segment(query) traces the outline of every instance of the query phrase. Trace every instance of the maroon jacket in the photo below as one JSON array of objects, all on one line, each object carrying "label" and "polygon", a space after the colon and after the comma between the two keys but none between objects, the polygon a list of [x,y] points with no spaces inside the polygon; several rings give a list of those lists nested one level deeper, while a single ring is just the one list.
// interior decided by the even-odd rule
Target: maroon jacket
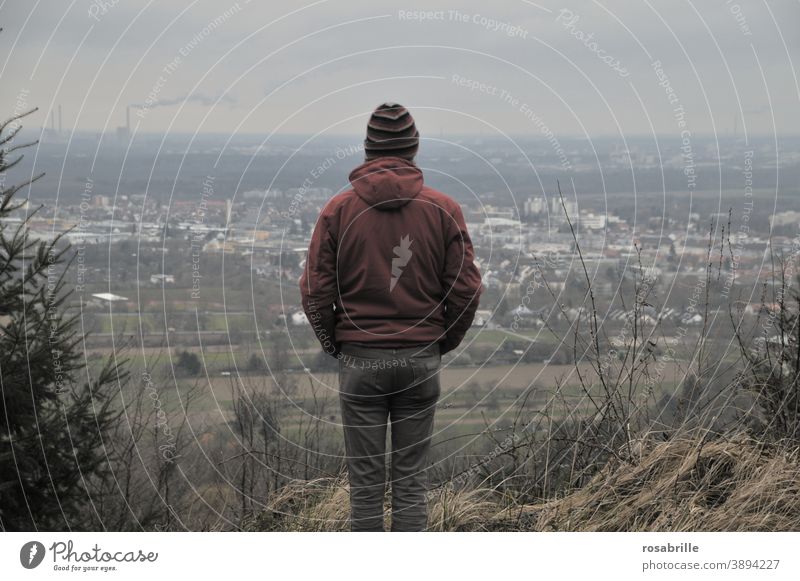
[{"label": "maroon jacket", "polygon": [[450,197],[424,185],[422,172],[414,163],[399,157],[380,157],[354,168],[349,177],[353,188],[334,196],[323,209],[315,226],[300,284],[303,308],[325,352],[336,357],[341,342],[355,342],[377,347],[403,347],[440,342],[442,354],[452,350],[460,343],[473,320],[482,289],[480,272],[475,264],[472,245],[460,206]]}]

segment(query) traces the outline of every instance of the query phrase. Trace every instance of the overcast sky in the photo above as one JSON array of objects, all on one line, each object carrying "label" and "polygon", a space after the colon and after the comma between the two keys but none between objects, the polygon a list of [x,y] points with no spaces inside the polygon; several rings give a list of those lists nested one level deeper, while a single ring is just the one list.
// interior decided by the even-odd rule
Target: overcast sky
[{"label": "overcast sky", "polygon": [[49,111],[62,105],[64,130],[110,130],[125,123],[125,108],[131,104],[131,124],[140,131],[327,133],[363,134],[367,114],[382,100],[397,100],[411,109],[424,135],[467,133],[540,135],[549,129],[559,136],[661,134],[678,136],[684,128],[695,134],[730,133],[736,123],[739,134],[800,134],[800,0],[741,1],[622,0],[604,1],[408,2],[334,0],[306,3],[211,0],[0,0],[0,110],[8,113],[30,105],[41,108],[28,126],[49,125]]}]

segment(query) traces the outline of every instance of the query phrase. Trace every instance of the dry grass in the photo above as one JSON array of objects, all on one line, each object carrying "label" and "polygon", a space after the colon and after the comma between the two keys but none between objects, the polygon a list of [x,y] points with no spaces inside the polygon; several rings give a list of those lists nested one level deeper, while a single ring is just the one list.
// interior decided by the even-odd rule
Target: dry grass
[{"label": "dry grass", "polygon": [[[743,435],[734,439],[704,442],[699,438],[663,442],[639,441],[635,462],[628,464],[610,463],[586,486],[561,498],[534,505],[514,505],[498,491],[484,489],[457,491],[446,486],[431,497],[429,504],[429,529],[433,531],[508,531],[521,530],[546,531],[800,531],[800,452],[762,444]],[[344,479],[320,479],[286,487],[267,510],[250,520],[244,528],[250,530],[348,531],[348,488]]]},{"label": "dry grass", "polygon": [[[244,526],[244,530],[301,531],[349,531],[349,489],[345,478],[322,478],[307,483],[299,481],[284,488],[270,504],[270,508],[248,520]],[[433,531],[482,530],[488,516],[496,513],[499,505],[488,498],[498,496],[491,490],[454,491],[451,487],[439,491],[429,501],[429,528]],[[385,509],[387,513],[386,530],[390,528],[390,498],[387,493]]]},{"label": "dry grass", "polygon": [[493,516],[499,512],[502,501],[498,493],[490,489],[454,490],[450,487],[442,488],[429,502],[428,526],[431,531],[482,531],[494,529]]},{"label": "dry grass", "polygon": [[319,478],[308,482],[297,481],[282,488],[276,497],[272,499],[267,509],[244,522],[242,526],[243,530],[260,531],[344,531],[349,529],[349,491],[346,480],[341,478]]},{"label": "dry grass", "polygon": [[731,440],[717,440],[703,443],[701,439],[686,439],[661,443],[639,442],[638,461],[629,465],[608,465],[586,486],[562,498],[539,505],[505,510],[495,518],[511,526],[517,515],[524,515],[530,529],[544,531],[794,531],[800,529],[800,455],[796,447],[789,450],[762,444],[752,439],[742,436]]}]

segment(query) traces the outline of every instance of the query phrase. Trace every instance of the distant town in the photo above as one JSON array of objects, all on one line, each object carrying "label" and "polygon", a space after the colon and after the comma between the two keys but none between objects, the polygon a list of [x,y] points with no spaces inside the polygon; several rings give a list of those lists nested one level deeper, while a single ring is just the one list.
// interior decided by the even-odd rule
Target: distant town
[{"label": "distant town", "polygon": [[[727,298],[737,301],[745,315],[759,310],[758,284],[764,283],[771,253],[795,256],[798,250],[800,141],[778,152],[770,140],[696,139],[688,149],[681,141],[592,142],[541,140],[502,143],[477,136],[432,142],[418,160],[430,184],[450,194],[462,204],[487,291],[473,326],[500,332],[516,352],[527,352],[532,341],[559,351],[542,338],[542,327],[585,309],[586,274],[608,325],[623,325],[627,316],[623,297],[644,280],[655,296],[648,316],[676,328],[700,323],[697,292],[711,260],[719,262],[723,272],[709,307],[718,310]],[[62,236],[75,248],[74,297],[94,318],[98,340],[119,331],[123,315],[154,313],[150,323],[136,322],[145,343],[172,332],[177,342],[197,346],[204,333],[211,342],[229,340],[232,332],[244,342],[268,333],[287,333],[300,338],[293,344],[299,353],[316,351],[296,291],[317,213],[332,196],[348,187],[346,174],[364,159],[358,141],[331,138],[305,143],[299,136],[268,144],[252,139],[226,144],[221,137],[133,138],[125,126],[112,135],[79,137],[70,142],[56,128],[43,129],[41,151],[66,158],[64,178],[52,174],[33,189],[29,204],[9,220],[20,222],[37,207],[30,223],[34,237]],[[709,256],[709,237],[728,246],[724,255]],[[539,360],[551,358],[543,347]]]}]

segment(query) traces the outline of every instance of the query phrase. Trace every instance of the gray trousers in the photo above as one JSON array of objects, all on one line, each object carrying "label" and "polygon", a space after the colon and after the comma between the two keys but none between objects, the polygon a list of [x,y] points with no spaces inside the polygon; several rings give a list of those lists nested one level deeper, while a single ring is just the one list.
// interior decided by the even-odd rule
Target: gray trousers
[{"label": "gray trousers", "polygon": [[433,427],[435,408],[440,395],[439,369],[441,360],[438,344],[400,349],[375,348],[342,343],[339,364],[340,401],[350,487],[351,531],[384,531],[384,496],[386,484],[386,446],[387,420],[391,425],[391,486],[392,496],[391,531],[423,531],[427,526],[426,479],[427,459]]}]

